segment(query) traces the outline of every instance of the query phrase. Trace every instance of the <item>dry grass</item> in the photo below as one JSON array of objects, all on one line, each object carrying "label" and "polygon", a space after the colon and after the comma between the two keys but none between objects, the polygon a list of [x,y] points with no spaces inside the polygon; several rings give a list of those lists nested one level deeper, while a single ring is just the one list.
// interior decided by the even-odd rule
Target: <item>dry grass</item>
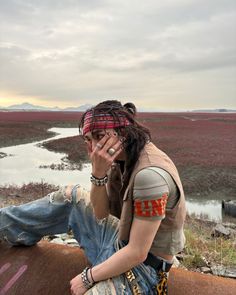
[{"label": "dry grass", "polygon": [[12,205],[20,205],[41,198],[46,195],[53,191],[57,190],[59,187],[57,186],[41,182],[40,183],[36,183],[30,182],[30,183],[22,185],[23,186],[10,185],[0,186],[0,208]]},{"label": "dry grass", "polygon": [[236,265],[236,249],[235,236],[230,239],[225,239],[221,237],[211,237],[211,233],[213,228],[215,224],[211,222],[204,221],[198,220],[191,218],[187,218],[185,229],[186,242],[185,251],[185,256],[183,261],[183,265],[189,269],[203,266],[222,265],[228,267]]}]

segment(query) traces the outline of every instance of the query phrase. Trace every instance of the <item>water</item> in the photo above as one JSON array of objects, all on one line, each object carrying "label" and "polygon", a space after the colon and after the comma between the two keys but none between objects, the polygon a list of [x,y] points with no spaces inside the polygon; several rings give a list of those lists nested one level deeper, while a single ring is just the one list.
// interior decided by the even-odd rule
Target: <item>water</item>
[{"label": "water", "polygon": [[[2,152],[13,155],[0,159],[0,185],[11,184],[22,185],[23,183],[34,182],[41,182],[41,181],[57,185],[80,184],[87,189],[90,190],[90,180],[89,176],[91,172],[91,165],[89,164],[84,165],[82,171],[74,170],[75,171],[65,170],[55,170],[39,168],[40,165],[44,165],[48,166],[52,164],[60,164],[62,159],[66,154],[52,152],[38,146],[36,144],[53,139],[51,138],[46,140],[37,142],[4,148],[0,148],[0,153]],[[221,200],[200,200],[196,198],[187,199],[187,209],[190,214],[194,213],[196,216],[218,221],[222,221],[221,204]],[[55,139],[78,135],[78,128],[52,128],[49,130],[58,133],[54,138]]]},{"label": "water", "polygon": [[222,209],[221,200],[203,200],[199,201],[198,199],[192,199],[192,198],[186,200],[186,204],[187,210],[190,215],[192,214],[199,218],[200,218],[217,221],[222,221]]},{"label": "water", "polygon": [[[52,138],[49,139],[32,143],[9,147],[0,149],[0,153],[2,152],[13,155],[0,159],[0,185],[9,184],[23,185],[21,183],[36,182],[41,182],[41,181],[56,185],[79,184],[83,185],[86,189],[90,189],[90,183],[89,176],[91,172],[91,165],[89,164],[84,165],[83,171],[74,170],[74,171],[65,170],[63,171],[40,168],[38,167],[41,165],[61,164],[61,159],[66,155],[62,153],[56,153],[37,146],[37,144],[52,139]],[[79,130],[76,128],[52,128],[49,130],[58,133],[53,139],[57,139],[77,135]]]}]

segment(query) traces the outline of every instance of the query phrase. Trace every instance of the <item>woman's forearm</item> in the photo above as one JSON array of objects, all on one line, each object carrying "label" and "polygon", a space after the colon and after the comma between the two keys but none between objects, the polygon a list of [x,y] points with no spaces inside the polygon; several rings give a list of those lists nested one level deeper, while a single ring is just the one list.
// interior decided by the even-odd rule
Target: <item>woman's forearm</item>
[{"label": "woman's forearm", "polygon": [[129,270],[133,267],[136,266],[141,263],[146,259],[146,256],[142,254],[144,253],[139,252],[130,246],[128,245],[118,251],[109,258],[102,263],[92,268],[93,277],[96,282],[110,278],[121,274]]},{"label": "woman's forearm", "polygon": [[92,183],[90,194],[90,198],[94,211],[96,218],[101,219],[107,217],[109,214],[109,202],[105,184],[104,186],[97,186],[93,184]]}]

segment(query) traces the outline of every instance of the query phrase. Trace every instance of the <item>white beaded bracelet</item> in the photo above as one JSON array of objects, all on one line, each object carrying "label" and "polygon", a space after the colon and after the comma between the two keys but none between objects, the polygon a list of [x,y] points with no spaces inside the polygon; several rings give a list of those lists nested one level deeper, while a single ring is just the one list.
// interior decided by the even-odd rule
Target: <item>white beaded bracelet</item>
[{"label": "white beaded bracelet", "polygon": [[82,281],[84,285],[84,286],[86,289],[90,289],[94,284],[94,282],[91,282],[89,281],[87,273],[90,268],[88,267],[86,267],[81,274]]},{"label": "white beaded bracelet", "polygon": [[93,184],[97,186],[101,186],[105,185],[108,181],[108,177],[106,174],[106,176],[102,178],[98,178],[96,177],[92,174],[91,173],[90,180]]}]

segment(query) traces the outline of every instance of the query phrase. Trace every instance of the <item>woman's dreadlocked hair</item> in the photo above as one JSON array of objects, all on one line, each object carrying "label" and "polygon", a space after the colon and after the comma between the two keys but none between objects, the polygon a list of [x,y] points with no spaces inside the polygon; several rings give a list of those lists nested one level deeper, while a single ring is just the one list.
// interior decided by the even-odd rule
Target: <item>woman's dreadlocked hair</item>
[{"label": "woman's dreadlocked hair", "polygon": [[[88,110],[83,114],[79,126],[80,132],[82,130],[87,112],[91,112],[95,115],[101,113],[109,114],[113,117],[115,121],[120,121],[121,116],[126,118],[130,123],[130,125],[123,127],[118,127],[114,128],[117,133],[121,136],[125,138],[123,145],[124,149],[126,153],[127,157],[125,164],[126,175],[124,177],[125,182],[129,180],[134,167],[144,146],[147,142],[151,140],[151,135],[149,130],[138,122],[135,117],[137,112],[135,105],[132,103],[127,103],[122,106],[120,102],[116,100],[109,100],[102,102]],[[93,117],[93,122],[97,121],[95,117]]]}]

